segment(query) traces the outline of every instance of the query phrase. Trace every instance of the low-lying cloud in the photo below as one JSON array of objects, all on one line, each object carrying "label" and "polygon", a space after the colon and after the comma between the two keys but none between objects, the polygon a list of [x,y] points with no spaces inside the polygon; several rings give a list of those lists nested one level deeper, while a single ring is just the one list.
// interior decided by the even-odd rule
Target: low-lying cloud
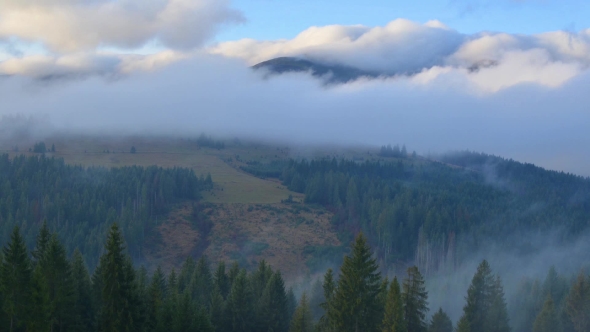
[{"label": "low-lying cloud", "polygon": [[0,79],[0,115],[47,116],[57,129],[88,133],[101,133],[193,135],[205,132],[216,135],[247,137],[302,144],[336,143],[343,144],[368,144],[405,143],[409,149],[422,153],[462,149],[481,151],[589,176],[590,160],[586,148],[590,143],[586,125],[590,122],[588,85],[590,74],[582,72],[558,86],[549,87],[535,83],[519,84],[491,93],[482,93],[470,72],[460,69],[446,70],[430,79],[425,72],[417,76],[372,80],[363,80],[327,88],[305,73],[283,75],[264,80],[263,74],[245,67],[241,61],[200,53],[151,72],[140,71],[120,80],[105,80],[97,77],[55,85],[40,84],[35,80],[20,76]]}]

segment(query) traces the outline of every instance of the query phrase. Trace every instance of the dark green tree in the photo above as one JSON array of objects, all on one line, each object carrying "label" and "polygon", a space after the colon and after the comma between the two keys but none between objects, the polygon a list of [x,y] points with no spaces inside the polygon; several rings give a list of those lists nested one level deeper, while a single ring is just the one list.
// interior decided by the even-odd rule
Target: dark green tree
[{"label": "dark green tree", "polygon": [[404,320],[405,320],[408,332],[425,332],[427,329],[426,314],[428,311],[428,303],[427,301],[428,295],[424,285],[424,280],[416,265],[407,269],[407,276],[403,283],[402,295],[402,299],[404,307]]},{"label": "dark green tree", "polygon": [[433,316],[429,325],[428,332],[453,332],[453,325],[451,320],[447,314],[440,308]]},{"label": "dark green tree", "polygon": [[487,261],[485,259],[478,267],[467,293],[467,302],[463,309],[465,319],[468,323],[470,331],[474,332],[479,331],[486,331],[487,314],[491,306],[491,301],[493,292],[494,278],[490,267]]},{"label": "dark green tree", "polygon": [[242,269],[233,282],[231,290],[227,300],[227,312],[226,319],[228,319],[230,323],[230,327],[229,331],[236,332],[248,332],[255,331],[256,323],[255,313],[253,309],[253,298],[251,286],[246,275],[246,271]]},{"label": "dark green tree", "polygon": [[99,327],[101,331],[108,332],[119,332],[132,331],[134,326],[133,315],[133,275],[127,266],[127,258],[124,252],[125,248],[122,236],[118,226],[115,222],[110,229],[105,248],[106,252],[100,259],[101,287],[101,305],[99,315]]},{"label": "dark green tree", "polygon": [[406,332],[407,330],[406,324],[404,318],[404,309],[400,285],[396,276],[394,278],[389,287],[385,304],[385,307],[382,330],[384,332]]},{"label": "dark green tree", "polygon": [[71,265],[67,258],[65,249],[55,234],[52,235],[46,248],[39,258],[38,265],[41,269],[48,292],[50,322],[52,331],[62,331],[73,328],[75,325],[74,307],[75,309],[75,291]]},{"label": "dark green tree", "polygon": [[259,304],[259,315],[261,324],[260,331],[279,332],[286,332],[289,327],[289,321],[290,319],[287,304],[287,297],[283,280],[280,272],[275,272],[268,281],[266,286],[262,294]]},{"label": "dark green tree", "polygon": [[496,276],[493,284],[489,310],[488,309],[486,320],[487,320],[486,327],[486,332],[510,332],[509,320],[507,310],[506,301],[505,301],[503,288],[500,277]]},{"label": "dark green tree", "polygon": [[364,331],[368,332],[379,330],[382,321],[383,311],[383,304],[379,300],[381,292],[381,276],[376,261],[372,256],[372,252],[363,234],[359,233],[352,245],[351,255],[345,257],[340,272],[340,277],[332,299],[331,300],[333,308],[330,319],[338,331]]},{"label": "dark green tree", "polygon": [[321,308],[323,309],[324,313],[320,318],[317,325],[316,324],[316,329],[321,332],[331,332],[336,331],[335,322],[330,318],[335,316],[333,304],[333,297],[335,292],[336,284],[334,278],[333,271],[330,267],[324,276],[323,284],[322,285],[324,298],[324,302],[320,304]]},{"label": "dark green tree", "polygon": [[3,253],[4,259],[0,271],[0,288],[3,294],[4,300],[2,304],[2,308],[6,315],[9,322],[8,331],[18,331],[26,325],[31,307],[32,285],[32,277],[31,262],[25,244],[18,227],[15,227],[12,232],[9,243],[3,249]]},{"label": "dark green tree", "polygon": [[313,332],[313,317],[308,302],[306,293],[304,292],[296,309],[290,324],[289,332]]},{"label": "dark green tree", "polygon": [[75,317],[75,323],[72,330],[81,332],[86,331],[92,331],[94,324],[94,310],[92,299],[92,292],[90,276],[87,269],[80,251],[77,248],[74,252],[72,262],[72,278],[74,285],[74,303],[73,314]]}]

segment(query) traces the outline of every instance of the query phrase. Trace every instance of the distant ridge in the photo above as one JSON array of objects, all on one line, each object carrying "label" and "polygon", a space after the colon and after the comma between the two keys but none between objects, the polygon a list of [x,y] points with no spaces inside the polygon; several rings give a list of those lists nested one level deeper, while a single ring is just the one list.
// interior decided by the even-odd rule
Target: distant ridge
[{"label": "distant ridge", "polygon": [[346,83],[364,77],[375,78],[381,76],[389,76],[382,73],[367,71],[348,66],[340,65],[332,65],[322,64],[304,59],[292,57],[279,57],[256,64],[252,68],[257,70],[260,69],[265,69],[274,74],[281,74],[291,72],[310,72],[312,76],[325,79],[327,83]]}]

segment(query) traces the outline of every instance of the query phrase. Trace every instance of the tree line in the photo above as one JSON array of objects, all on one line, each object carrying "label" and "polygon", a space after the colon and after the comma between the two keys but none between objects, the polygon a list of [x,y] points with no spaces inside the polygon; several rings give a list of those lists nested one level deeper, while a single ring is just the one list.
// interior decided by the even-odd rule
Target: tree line
[{"label": "tree line", "polygon": [[[428,298],[424,278],[417,267],[410,267],[401,283],[396,276],[391,281],[383,277],[372,251],[362,233],[358,235],[338,272],[329,269],[323,277],[322,292],[304,293],[296,300],[292,289],[286,289],[282,274],[262,261],[254,271],[248,272],[234,263],[228,268],[220,261],[214,269],[204,256],[196,262],[189,257],[178,272],[174,270],[167,274],[159,266],[150,276],[145,268],[134,268],[119,227],[115,222],[109,229],[103,253],[95,270],[90,274],[79,249],[69,258],[56,233],[51,233],[45,223],[37,236],[35,248],[30,253],[18,227],[14,228],[0,256],[0,331],[226,331],[321,332],[325,331],[442,332],[511,332],[501,278],[494,274],[486,260],[480,264],[468,288],[462,317],[454,324],[441,307],[429,318]],[[589,329],[590,278],[581,274],[565,295],[567,327],[560,322],[550,295],[537,315],[532,326],[533,332],[585,331]],[[320,308],[318,319],[311,312]]]},{"label": "tree line", "polygon": [[137,166],[116,168],[88,167],[66,165],[62,159],[50,158],[43,156],[17,156],[11,159],[6,154],[0,156],[0,243],[6,243],[14,226],[19,225],[28,248],[33,248],[36,235],[44,220],[63,239],[68,255],[78,248],[85,254],[88,265],[93,269],[97,264],[102,248],[100,240],[106,236],[109,225],[116,221],[124,231],[129,253],[137,260],[142,260],[143,246],[153,228],[172,205],[182,200],[197,200],[200,196],[200,192],[213,186],[211,176],[196,176],[192,170],[184,168],[166,169],[154,166],[148,167]]}]

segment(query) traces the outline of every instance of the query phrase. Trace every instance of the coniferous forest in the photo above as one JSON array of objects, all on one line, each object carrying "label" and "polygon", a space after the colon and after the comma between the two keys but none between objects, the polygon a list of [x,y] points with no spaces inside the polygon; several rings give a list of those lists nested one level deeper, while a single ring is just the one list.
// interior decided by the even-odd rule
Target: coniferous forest
[{"label": "coniferous forest", "polygon": [[125,235],[129,254],[139,262],[143,257],[142,249],[144,242],[161,217],[173,203],[183,199],[198,199],[201,191],[212,186],[211,176],[196,176],[192,170],[181,168],[166,169],[154,166],[145,168],[136,166],[107,169],[100,167],[86,167],[66,165],[62,159],[50,158],[43,156],[18,156],[10,159],[8,155],[0,155],[0,243],[6,243],[14,226],[19,226],[27,246],[31,248],[35,241],[35,237],[44,220],[55,230],[64,243],[67,253],[71,253],[77,248],[83,252],[89,267],[94,268],[97,264],[102,248],[101,239],[105,238],[110,224],[118,222]]},{"label": "coniferous forest", "polygon": [[[474,275],[466,294],[456,294],[465,299],[462,316],[455,324],[441,307],[429,313],[428,293],[425,289],[425,279],[417,267],[410,267],[402,278],[394,277],[390,280],[383,276],[365,237],[360,233],[355,239],[339,271],[326,271],[319,288],[314,287],[310,293],[303,292],[297,299],[291,288],[287,289],[282,275],[262,261],[254,271],[248,272],[235,263],[227,267],[223,261],[213,265],[203,256],[196,262],[191,258],[187,259],[180,270],[167,273],[158,268],[150,275],[144,267],[134,268],[118,224],[110,226],[98,265],[91,274],[79,249],[69,258],[64,246],[55,233],[51,233],[45,222],[37,236],[34,250],[29,252],[18,227],[14,228],[0,258],[0,331],[261,331],[296,332],[329,331],[482,332],[512,332],[501,278],[494,274],[487,261],[482,261]],[[541,308],[532,309],[528,328],[516,331],[589,331],[590,277],[581,273],[571,284],[552,269],[542,287],[534,286],[521,296],[523,300],[536,296],[543,303]]]},{"label": "coniferous forest", "polygon": [[[146,240],[174,203],[199,199],[201,192],[214,186],[211,176],[198,176],[186,168],[132,167],[111,168],[71,166],[59,159],[36,156],[0,157],[0,242],[3,246],[0,258],[0,331],[359,331],[417,332],[444,331],[499,332],[590,331],[590,278],[585,271],[573,276],[551,267],[544,280],[523,279],[511,294],[505,294],[503,281],[486,260],[480,263],[465,292],[451,295],[464,306],[461,315],[429,305],[428,278],[439,269],[460,265],[463,254],[476,249],[487,240],[518,247],[518,243],[502,242],[507,236],[534,231],[558,230],[563,242],[574,240],[587,228],[590,217],[590,180],[482,154],[465,153],[443,156],[439,162],[425,162],[405,152],[401,158],[377,161],[293,160],[268,164],[252,163],[241,169],[259,176],[278,176],[292,191],[304,193],[307,204],[319,204],[333,213],[331,224],[344,245],[324,258],[338,261],[339,268],[315,271],[322,276],[305,287],[292,288],[285,284],[296,276],[285,276],[262,260],[255,269],[229,262],[211,262],[205,257],[188,257],[179,270],[145,269],[142,251]],[[403,274],[389,267],[409,265]],[[290,200],[285,204],[300,204]]]}]

